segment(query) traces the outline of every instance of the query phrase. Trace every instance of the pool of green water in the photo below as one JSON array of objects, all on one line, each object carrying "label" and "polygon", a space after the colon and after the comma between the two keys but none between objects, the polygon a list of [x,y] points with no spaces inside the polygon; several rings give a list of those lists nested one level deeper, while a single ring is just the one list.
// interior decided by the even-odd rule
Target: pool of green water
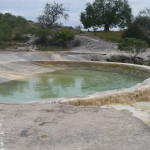
[{"label": "pool of green water", "polygon": [[111,90],[118,89],[127,88],[132,86],[138,83],[143,81],[145,79],[134,76],[119,73],[105,72],[99,71],[77,70],[65,70],[61,71],[58,71],[51,73],[42,74],[27,78],[28,79],[22,80],[13,81],[9,82],[0,84],[0,102],[20,102],[18,103],[27,102],[42,101],[42,100],[50,98],[58,98],[69,97],[82,96],[92,94],[98,92]]}]

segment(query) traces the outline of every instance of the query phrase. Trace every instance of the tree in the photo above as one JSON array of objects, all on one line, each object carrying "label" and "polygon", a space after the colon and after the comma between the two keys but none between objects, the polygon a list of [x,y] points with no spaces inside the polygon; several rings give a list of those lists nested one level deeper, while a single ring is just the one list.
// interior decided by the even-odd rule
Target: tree
[{"label": "tree", "polygon": [[145,9],[141,11],[140,11],[138,16],[141,17],[150,17],[150,9],[148,8]]},{"label": "tree", "polygon": [[63,4],[59,4],[55,2],[53,4],[49,3],[46,3],[43,14],[38,17],[37,19],[41,26],[44,27],[51,28],[55,26],[56,26],[58,20],[61,18],[67,19],[68,18],[68,14],[64,13],[66,12],[66,10],[63,6]]},{"label": "tree", "polygon": [[80,25],[79,25],[74,28],[74,29],[78,31],[81,31],[82,30],[82,26]]},{"label": "tree", "polygon": [[82,23],[85,29],[95,26],[96,22],[95,24],[95,18],[94,20],[95,16],[94,18],[95,13],[94,9],[92,5],[93,4],[87,3],[86,6],[85,12],[82,12],[80,16],[80,20]]},{"label": "tree", "polygon": [[147,41],[147,42],[149,45],[150,47],[150,9],[145,9],[141,11],[140,11],[138,15],[130,25],[126,31],[124,32],[123,37],[124,38],[135,38],[140,39],[146,41]]},{"label": "tree", "polygon": [[92,4],[88,3],[87,3],[85,11],[86,12],[82,12],[80,16],[80,19],[85,29],[87,29],[91,27],[104,27],[105,32],[106,31],[110,31],[108,30],[113,27],[118,27],[123,28],[128,26],[131,22],[132,15],[130,5],[129,7],[128,0],[95,0]]},{"label": "tree", "polygon": [[122,51],[127,51],[125,52],[129,53],[132,58],[133,62],[136,63],[137,57],[140,53],[145,52],[148,47],[148,46],[147,42],[134,38],[127,38],[123,39],[120,43],[119,42],[118,49]]}]

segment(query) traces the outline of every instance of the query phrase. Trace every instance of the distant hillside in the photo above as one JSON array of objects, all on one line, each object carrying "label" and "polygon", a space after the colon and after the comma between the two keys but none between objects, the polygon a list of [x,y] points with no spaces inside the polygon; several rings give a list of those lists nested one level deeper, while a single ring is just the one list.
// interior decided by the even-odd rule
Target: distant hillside
[{"label": "distant hillside", "polygon": [[31,28],[31,27],[28,22],[27,20],[20,16],[15,16],[11,14],[8,13],[4,14],[0,13],[0,41],[8,41],[17,39],[22,34],[28,33]]}]

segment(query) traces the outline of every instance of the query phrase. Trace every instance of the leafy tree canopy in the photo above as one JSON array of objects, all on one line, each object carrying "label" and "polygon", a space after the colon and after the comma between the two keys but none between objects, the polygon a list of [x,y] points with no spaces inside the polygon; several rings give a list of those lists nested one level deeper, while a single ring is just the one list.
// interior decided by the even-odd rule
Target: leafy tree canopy
[{"label": "leafy tree canopy", "polygon": [[87,3],[86,5],[85,12],[82,12],[80,16],[80,19],[85,29],[92,27],[104,27],[105,32],[106,31],[110,31],[108,30],[113,27],[117,27],[117,26],[121,28],[127,27],[131,22],[132,14],[131,9],[128,3],[128,0],[96,0],[91,4],[92,3]]}]

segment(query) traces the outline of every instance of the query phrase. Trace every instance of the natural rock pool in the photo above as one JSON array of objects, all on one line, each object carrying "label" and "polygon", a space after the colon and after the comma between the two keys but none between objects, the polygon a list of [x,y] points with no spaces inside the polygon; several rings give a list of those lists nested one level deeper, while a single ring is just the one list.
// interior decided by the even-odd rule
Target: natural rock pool
[{"label": "natural rock pool", "polygon": [[98,92],[111,90],[118,89],[127,88],[137,84],[141,82],[145,79],[143,78],[142,78],[130,75],[120,73],[110,72],[99,71],[83,70],[60,70],[62,71],[57,71],[50,73],[41,74],[29,77],[23,80],[10,81],[10,82],[0,84],[0,102],[30,102],[39,101],[50,98],[58,98],[69,97],[82,96],[92,94]]}]

